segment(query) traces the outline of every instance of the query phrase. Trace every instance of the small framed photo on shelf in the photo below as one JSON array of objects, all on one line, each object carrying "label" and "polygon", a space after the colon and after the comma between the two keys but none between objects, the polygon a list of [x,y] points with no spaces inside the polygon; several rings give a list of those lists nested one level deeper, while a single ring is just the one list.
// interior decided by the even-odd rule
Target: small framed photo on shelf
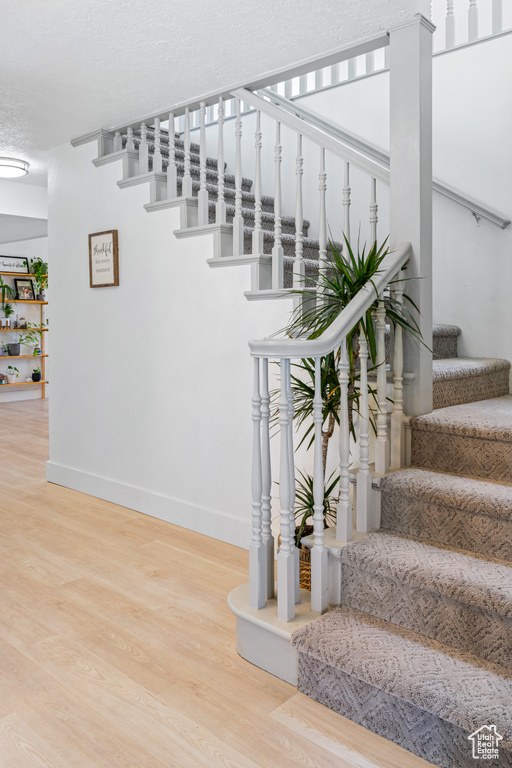
[{"label": "small framed photo on shelf", "polygon": [[29,279],[24,279],[16,278],[14,279],[18,300],[25,301],[31,301],[35,300],[35,292],[33,282]]},{"label": "small framed photo on shelf", "polygon": [[118,230],[112,230],[108,231],[89,234],[89,251],[90,285],[91,288],[118,286],[119,282]]},{"label": "small framed photo on shelf", "polygon": [[23,257],[4,256],[0,255],[0,272],[27,274],[29,273],[28,259]]}]

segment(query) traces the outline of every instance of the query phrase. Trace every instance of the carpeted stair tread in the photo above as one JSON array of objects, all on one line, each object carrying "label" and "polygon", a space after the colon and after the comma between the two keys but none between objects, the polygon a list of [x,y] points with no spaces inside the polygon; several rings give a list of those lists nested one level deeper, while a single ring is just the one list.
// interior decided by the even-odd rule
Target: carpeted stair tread
[{"label": "carpeted stair tread", "polygon": [[488,517],[512,521],[512,486],[489,482],[470,477],[464,477],[416,468],[408,468],[391,473],[381,479],[381,490],[384,495],[399,494],[403,499],[418,500],[441,505],[470,513],[484,515]]},{"label": "carpeted stair tread", "polygon": [[458,326],[442,324],[433,324],[433,353],[434,359],[452,358],[457,356],[457,350],[458,338],[461,334],[461,330]]},{"label": "carpeted stair tread", "polygon": [[[274,231],[274,227],[275,217],[273,212],[266,212],[262,211],[261,216],[262,226],[262,230],[267,231]],[[255,215],[255,209],[242,207],[241,211],[245,226],[254,229]],[[295,237],[295,218],[286,216],[281,219],[283,234],[291,234]],[[235,206],[228,203],[226,206],[226,217],[228,223],[232,222],[235,215]],[[216,217],[216,213],[215,202],[209,201],[209,218],[211,223],[215,223]],[[304,219],[303,226],[303,237],[307,237],[310,222]]]},{"label": "carpeted stair tread", "polygon": [[510,365],[509,361],[499,359],[465,358],[452,357],[433,361],[433,404],[435,409],[477,401],[487,398],[495,398],[509,393],[509,377]]},{"label": "carpeted stair tread", "polygon": [[[326,614],[295,633],[291,641],[302,659],[299,665],[299,689],[314,696],[316,681],[307,678],[315,676],[308,667],[308,657],[335,671],[345,674],[413,706],[421,712],[428,713],[461,729],[468,735],[484,724],[494,723],[503,737],[502,748],[510,750],[512,746],[512,674],[467,652],[452,648],[415,632],[394,625],[346,606],[342,606]],[[322,683],[335,686],[337,679],[330,677]]]},{"label": "carpeted stair tread", "polygon": [[489,399],[438,409],[429,414],[411,418],[411,427],[415,430],[449,434],[491,440],[512,442],[512,395],[505,395],[497,398]]}]

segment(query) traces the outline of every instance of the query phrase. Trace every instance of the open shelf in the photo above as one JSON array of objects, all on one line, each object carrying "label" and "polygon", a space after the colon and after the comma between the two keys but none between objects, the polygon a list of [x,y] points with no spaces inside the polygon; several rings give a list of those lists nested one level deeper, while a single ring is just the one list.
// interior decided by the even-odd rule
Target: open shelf
[{"label": "open shelf", "polygon": [[0,355],[0,361],[4,360],[17,359],[23,358],[35,360],[48,357],[48,354],[42,354],[40,355]]},{"label": "open shelf", "polygon": [[47,301],[39,300],[24,300],[6,299],[6,304],[22,303],[27,304],[38,304],[47,305],[48,303]]},{"label": "open shelf", "polygon": [[[22,278],[35,278],[35,275],[33,273],[11,272],[6,272],[0,271],[0,275],[17,277]],[[44,274],[46,275],[41,275],[41,277],[48,277],[48,275]]]},{"label": "open shelf", "polygon": [[9,328],[11,329],[0,328],[0,332],[19,332],[36,331],[40,331],[44,332],[49,330],[48,329],[47,327],[32,327],[30,328]]},{"label": "open shelf", "polygon": [[36,382],[32,381],[28,382],[20,382],[12,384],[0,384],[0,388],[3,387],[29,386],[32,385],[48,384],[49,382],[45,380],[44,381],[40,381]]}]

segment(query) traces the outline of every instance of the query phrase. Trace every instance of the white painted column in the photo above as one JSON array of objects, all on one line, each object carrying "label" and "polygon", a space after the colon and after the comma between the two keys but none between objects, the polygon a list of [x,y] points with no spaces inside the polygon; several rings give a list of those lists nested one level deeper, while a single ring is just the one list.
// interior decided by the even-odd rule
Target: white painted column
[{"label": "white painted column", "polygon": [[225,112],[224,107],[224,101],[222,97],[219,97],[218,112],[218,144],[217,167],[218,176],[216,212],[216,224],[222,224],[226,223],[226,212],[224,172],[224,116]]},{"label": "white painted column", "polygon": [[340,398],[339,452],[340,491],[337,509],[336,530],[336,539],[343,541],[348,541],[352,539],[353,518],[353,509],[350,500],[350,480],[349,476],[350,454],[350,433],[348,403],[349,364],[346,339],[342,339],[339,368]]},{"label": "white painted column", "polygon": [[249,549],[249,602],[251,607],[259,609],[264,607],[266,602],[266,586],[265,582],[266,568],[265,548],[262,537],[262,466],[261,443],[261,402],[260,387],[259,358],[254,358],[254,385],[252,403],[253,437],[252,491],[252,534]]},{"label": "white painted column", "polygon": [[503,14],[502,4],[502,0],[493,0],[492,5],[492,34],[496,35],[502,32],[503,26],[503,22],[502,18]]},{"label": "white painted column", "polygon": [[343,199],[343,232],[349,244],[351,239],[350,232],[350,223],[351,201],[350,172],[350,166],[349,162],[345,162],[344,167],[344,176]]},{"label": "white painted column", "polygon": [[[391,467],[396,468],[404,467],[405,459],[404,424],[403,419],[403,334],[402,327],[397,324],[394,330],[393,371],[393,408],[391,416],[391,437],[390,460]],[[399,305],[403,304],[404,285],[402,281],[406,274],[401,271],[398,276],[398,280],[394,285],[394,292],[395,300]]]},{"label": "white painted column", "polygon": [[405,370],[414,374],[414,379],[407,389],[406,412],[412,416],[432,411],[432,340],[432,34],[435,28],[425,17],[417,16],[414,20],[390,31],[390,249],[405,241],[412,244],[412,257],[407,270],[408,277],[423,278],[408,282],[408,293],[420,308],[421,315],[418,319],[424,343],[420,345],[408,338],[405,347]]},{"label": "white painted column", "polygon": [[445,23],[445,45],[446,49],[452,49],[455,45],[455,23],[454,4],[454,0],[447,0],[447,13]]},{"label": "white painted column", "polygon": [[167,199],[173,199],[177,197],[177,169],[175,155],[175,121],[174,112],[169,112],[169,127],[168,131],[169,135],[169,158],[167,172]]},{"label": "white painted column", "polygon": [[[326,200],[327,176],[325,168],[325,149],[321,146],[320,151],[319,193],[320,200],[319,221],[319,275],[325,275],[327,267],[327,229],[326,206]],[[317,290],[319,294],[323,293],[325,287],[319,286]]]},{"label": "white painted column", "polygon": [[290,361],[286,359],[281,359],[281,396],[279,404],[280,442],[280,467],[279,486],[281,511],[280,532],[281,542],[277,562],[277,587],[278,619],[288,622],[295,617],[295,602],[296,598],[295,583],[296,564],[294,538],[294,514],[291,506],[290,465],[293,461],[293,456],[290,456],[288,435],[289,417],[288,384],[290,373]]},{"label": "white painted column", "polygon": [[198,225],[204,225],[208,224],[209,218],[209,207],[208,192],[206,186],[206,103],[201,101],[199,110],[200,124],[200,188],[198,194]]},{"label": "white painted column", "polygon": [[156,173],[161,173],[162,171],[161,137],[160,120],[159,118],[155,118],[154,125],[154,149],[152,170]]},{"label": "white painted column", "polygon": [[240,101],[237,97],[235,100],[236,113],[235,128],[236,152],[235,165],[235,210],[233,222],[233,256],[241,256],[244,252],[244,221],[242,215],[242,148],[241,144],[242,134],[241,108]]},{"label": "white painted column", "polygon": [[255,150],[255,176],[254,180],[255,214],[255,223],[252,235],[252,252],[259,255],[263,254],[263,249],[264,245],[263,240],[262,220],[261,181],[261,155],[262,145],[261,114],[259,110],[256,113]]},{"label": "white painted column", "polygon": [[376,244],[377,238],[378,210],[378,206],[376,196],[376,179],[371,177],[371,200],[369,210],[370,213],[369,218],[371,236],[370,237],[370,245],[372,246]]},{"label": "white painted column", "polygon": [[382,474],[389,471],[389,445],[387,421],[387,379],[385,353],[385,333],[386,327],[385,318],[386,314],[385,310],[384,301],[379,300],[376,315],[377,357],[377,397],[379,410],[377,416],[377,437],[375,445],[375,471]]},{"label": "white painted column", "polygon": [[120,131],[116,131],[114,136],[113,145],[113,151],[115,152],[121,150],[122,150],[122,138],[121,133]]},{"label": "white painted column", "polygon": [[328,602],[328,565],[327,561],[328,555],[324,542],[324,478],[322,452],[322,439],[323,405],[321,390],[321,358],[315,358],[315,392],[313,406],[313,417],[315,434],[314,451],[313,498],[314,504],[313,509],[314,531],[313,546],[311,552],[311,610],[322,613],[327,610]]},{"label": "white painted column", "polygon": [[190,133],[190,111],[188,107],[185,110],[184,141],[184,174],[182,182],[182,196],[191,197],[192,195],[192,179],[190,171],[191,166],[190,149],[191,142]]},{"label": "white painted column", "polygon": [[296,197],[295,230],[295,259],[293,277],[293,289],[302,291],[305,287],[305,268],[303,256],[303,191],[302,187],[303,173],[302,136],[298,133],[297,138],[296,177]]},{"label": "white painted column", "polygon": [[477,0],[469,0],[468,19],[468,41],[471,42],[478,40],[478,13]]},{"label": "white painted column", "polygon": [[261,442],[262,470],[262,537],[265,550],[266,572],[266,597],[269,599],[275,597],[274,539],[271,528],[271,489],[272,481],[270,443],[270,401],[268,375],[268,359],[264,358],[262,364],[261,414],[262,418]]},{"label": "white painted column", "polygon": [[360,387],[358,423],[359,427],[359,469],[357,477],[357,493],[356,526],[358,531],[366,532],[371,528],[372,508],[372,477],[369,467],[369,404],[367,368],[368,364],[368,345],[362,328],[360,327],[359,335]]},{"label": "white painted column", "polygon": [[147,138],[147,127],[145,123],[142,123],[140,130],[141,134],[139,146],[139,174],[143,174],[148,172],[149,166],[149,156]]},{"label": "white painted column", "polygon": [[274,220],[274,245],[272,251],[272,289],[283,289],[284,279],[284,264],[283,262],[284,252],[282,244],[281,183],[282,150],[281,139],[281,126],[279,122],[276,122],[276,139],[274,156],[275,162]]}]

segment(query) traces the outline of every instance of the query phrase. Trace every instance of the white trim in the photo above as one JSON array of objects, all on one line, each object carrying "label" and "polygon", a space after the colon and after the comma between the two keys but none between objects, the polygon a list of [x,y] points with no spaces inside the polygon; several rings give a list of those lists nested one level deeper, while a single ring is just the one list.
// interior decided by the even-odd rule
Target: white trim
[{"label": "white trim", "polygon": [[63,465],[49,460],[46,464],[46,476],[48,481],[122,506],[227,543],[247,549],[250,539],[250,520],[241,520],[213,509],[199,506],[176,498],[151,491],[147,489],[121,482]]}]

